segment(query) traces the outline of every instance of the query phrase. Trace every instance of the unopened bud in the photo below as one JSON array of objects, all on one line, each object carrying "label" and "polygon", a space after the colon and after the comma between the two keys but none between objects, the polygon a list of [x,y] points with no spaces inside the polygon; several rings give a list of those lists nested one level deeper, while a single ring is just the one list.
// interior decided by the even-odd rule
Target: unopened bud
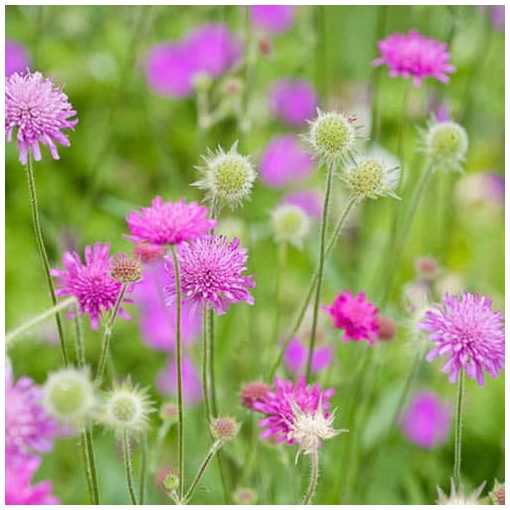
[{"label": "unopened bud", "polygon": [[219,417],[212,420],[210,427],[213,438],[217,440],[223,441],[227,441],[232,440],[236,436],[239,431],[240,427],[239,423],[232,418],[228,417]]}]

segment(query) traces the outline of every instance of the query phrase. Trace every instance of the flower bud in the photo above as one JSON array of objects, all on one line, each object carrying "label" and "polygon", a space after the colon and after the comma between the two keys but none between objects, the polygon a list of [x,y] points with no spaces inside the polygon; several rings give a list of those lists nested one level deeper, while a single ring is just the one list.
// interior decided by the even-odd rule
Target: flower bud
[{"label": "flower bud", "polygon": [[117,255],[117,256],[110,274],[114,280],[124,284],[133,283],[140,281],[142,277],[142,266],[139,260],[133,257],[127,257],[121,253]]},{"label": "flower bud", "polygon": [[233,418],[227,417],[221,417],[213,419],[210,425],[211,433],[215,440],[224,441],[228,441],[234,439],[238,432],[239,432],[240,426]]},{"label": "flower bud", "polygon": [[241,391],[241,402],[244,407],[251,409],[253,409],[254,403],[262,401],[266,396],[266,395],[271,389],[270,385],[262,381],[254,381],[248,383],[244,385]]},{"label": "flower bud", "polygon": [[281,204],[272,212],[271,225],[275,241],[279,243],[289,243],[301,249],[305,240],[310,233],[311,229],[311,221],[309,217],[303,209],[295,205],[289,204]]},{"label": "flower bud", "polygon": [[396,325],[394,320],[386,316],[379,315],[376,317],[376,321],[378,328],[378,337],[380,340],[387,341],[391,340],[394,338],[396,331]]},{"label": "flower bud", "polygon": [[428,279],[432,279],[438,275],[439,271],[439,264],[434,258],[430,257],[421,257],[416,260],[415,265],[415,269],[418,275]]},{"label": "flower bud", "polygon": [[464,161],[468,147],[468,137],[464,128],[455,122],[449,121],[447,122],[431,123],[424,137],[424,149],[431,163],[436,167],[441,167],[447,170],[462,171],[462,165]]},{"label": "flower bud", "polygon": [[233,498],[235,504],[240,505],[255,505],[257,501],[258,496],[255,490],[250,488],[238,488],[235,492]]},{"label": "flower bud", "polygon": [[133,251],[134,256],[139,259],[142,263],[147,264],[153,263],[158,261],[164,257],[165,253],[165,247],[161,245],[154,244],[147,241],[144,241],[135,243]]}]

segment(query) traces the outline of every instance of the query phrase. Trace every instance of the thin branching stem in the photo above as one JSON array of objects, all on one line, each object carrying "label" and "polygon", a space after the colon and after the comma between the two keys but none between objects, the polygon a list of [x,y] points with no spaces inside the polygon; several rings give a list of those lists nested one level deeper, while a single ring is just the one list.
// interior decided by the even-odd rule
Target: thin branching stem
[{"label": "thin branching stem", "polygon": [[144,435],[141,440],[141,456],[140,477],[139,500],[139,504],[144,505],[146,484],[147,466],[147,459],[148,455],[147,448],[147,437]]},{"label": "thin branching stem", "polygon": [[207,426],[208,428],[212,417],[211,412],[209,380],[209,369],[208,365],[209,355],[209,314],[207,305],[205,305],[203,312],[203,323],[202,327],[203,341],[202,372],[202,383],[204,398],[205,409],[206,411]]},{"label": "thin branching stem", "polygon": [[123,443],[123,450],[125,469],[127,488],[131,501],[133,505],[138,505],[137,500],[134,488],[133,477],[132,461],[131,454],[131,449],[130,440],[127,432],[125,430],[122,437]]},{"label": "thin branching stem", "polygon": [[464,402],[464,387],[465,377],[464,370],[461,368],[457,383],[457,393],[455,411],[455,439],[454,462],[453,477],[456,487],[460,487],[461,481],[461,471],[462,437],[462,421]]}]

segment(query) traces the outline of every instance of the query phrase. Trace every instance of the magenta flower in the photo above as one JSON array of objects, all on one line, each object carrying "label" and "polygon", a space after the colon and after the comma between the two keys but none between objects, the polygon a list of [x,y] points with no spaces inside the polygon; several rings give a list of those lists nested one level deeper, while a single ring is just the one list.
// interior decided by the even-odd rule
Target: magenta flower
[{"label": "magenta flower", "polygon": [[489,298],[465,292],[460,297],[448,295],[444,296],[442,305],[436,303],[435,310],[426,312],[425,317],[419,325],[420,329],[427,332],[431,341],[437,346],[429,352],[426,358],[429,362],[439,356],[448,358],[442,369],[443,373],[449,373],[449,382],[455,382],[463,368],[467,376],[478,381],[478,385],[484,385],[484,370],[495,378],[504,367],[505,349],[505,340],[503,324],[503,316],[501,312],[492,310],[492,302]]},{"label": "magenta flower", "polygon": [[292,135],[286,135],[273,138],[263,153],[260,164],[260,179],[267,185],[271,187],[278,188],[283,187],[291,183],[304,179],[310,175],[314,167],[314,162],[312,157],[304,151],[304,149],[298,138]]},{"label": "magenta flower", "polygon": [[[74,296],[77,300],[82,314],[89,314],[92,328],[97,330],[99,319],[103,313],[113,309],[118,299],[122,284],[114,280],[110,274],[113,264],[113,260],[109,253],[110,247],[109,243],[97,243],[92,246],[86,246],[84,251],[86,263],[82,263],[80,256],[77,252],[65,252],[62,260],[65,269],[53,268],[50,274],[56,278],[57,296]],[[118,314],[127,320],[131,319],[129,314],[121,307]],[[123,302],[132,302],[131,299],[124,298]],[[72,318],[74,313],[70,312],[67,317]],[[133,289],[129,286],[127,292]]]},{"label": "magenta flower", "polygon": [[15,130],[20,162],[24,165],[28,163],[28,153],[31,151],[36,162],[41,159],[40,143],[49,147],[53,159],[60,159],[55,142],[67,147],[71,144],[62,129],[73,129],[79,120],[71,118],[77,113],[69,102],[67,97],[60,88],[55,87],[50,79],[45,79],[40,72],[23,74],[15,73],[6,78],[6,86],[5,120],[7,140],[11,143]]},{"label": "magenta flower", "polygon": [[141,242],[146,241],[156,244],[175,244],[196,239],[203,236],[216,225],[216,221],[207,218],[208,212],[207,208],[194,202],[187,204],[183,201],[173,202],[165,202],[158,196],[153,199],[151,207],[143,207],[138,211],[132,211],[126,218],[131,235],[127,238],[134,242]]},{"label": "magenta flower", "polygon": [[[247,250],[240,247],[240,241],[236,238],[229,242],[225,236],[207,236],[190,243],[186,243],[180,246],[178,252],[181,276],[181,285],[184,300],[202,306],[208,305],[220,315],[226,312],[230,304],[244,301],[253,305],[255,300],[248,289],[255,287],[255,283],[251,276],[241,274],[247,269]],[[170,304],[175,298],[175,284],[173,280],[167,288]],[[166,270],[173,273],[173,265],[171,259],[167,258]]]},{"label": "magenta flower", "polygon": [[269,93],[269,103],[273,115],[291,125],[302,125],[308,120],[315,117],[318,104],[317,97],[313,88],[306,80],[292,80],[286,79],[277,82],[273,85]]},{"label": "magenta flower", "polygon": [[16,72],[21,73],[27,71],[29,64],[29,58],[25,48],[20,44],[14,41],[6,40],[5,43],[5,75],[6,77]]},{"label": "magenta flower", "polygon": [[[202,397],[202,387],[200,379],[195,366],[190,359],[185,356],[182,359],[183,394],[186,404],[193,405],[201,401]],[[159,392],[163,394],[169,394],[177,396],[176,369],[176,359],[172,357],[166,366],[158,375],[157,380],[157,387]]]},{"label": "magenta flower", "polygon": [[410,441],[426,449],[430,449],[447,441],[451,418],[451,409],[449,405],[444,403],[432,392],[424,392],[415,395],[406,410],[401,423],[401,427],[404,434]]},{"label": "magenta flower", "polygon": [[[304,369],[307,358],[308,349],[296,338],[293,338],[289,343],[284,355],[284,362],[291,373],[297,374]],[[311,369],[312,373],[318,373],[326,369],[331,364],[334,351],[333,346],[323,346],[315,349],[312,358]]]},{"label": "magenta flower", "polygon": [[250,7],[250,17],[253,24],[264,31],[270,33],[279,33],[287,31],[293,24],[294,20],[294,6],[284,5],[254,5]]},{"label": "magenta flower", "polygon": [[412,77],[414,85],[418,87],[424,78],[432,77],[444,83],[449,81],[448,73],[454,73],[455,69],[451,64],[447,44],[436,41],[423,36],[415,30],[410,30],[408,34],[395,33],[378,42],[378,46],[381,56],[373,61],[374,66],[388,65],[390,77],[402,76],[405,78]]},{"label": "magenta flower", "polygon": [[329,313],[333,320],[335,328],[344,329],[344,341],[353,340],[357,341],[366,340],[371,344],[375,344],[378,333],[377,316],[378,310],[374,304],[366,299],[365,294],[362,292],[355,296],[349,291],[344,291],[336,297],[331,307],[325,305],[324,308]]},{"label": "magenta flower", "polygon": [[316,220],[320,220],[322,213],[322,200],[320,194],[315,191],[309,191],[305,190],[303,191],[299,191],[291,192],[284,196],[281,203],[295,205],[301,208],[307,215]]},{"label": "magenta flower", "polygon": [[12,459],[6,451],[5,474],[5,501],[6,505],[56,505],[60,504],[59,498],[52,494],[53,488],[51,482],[47,481],[41,481],[32,486],[32,479],[41,464],[40,458],[34,456],[30,456],[23,460]]}]

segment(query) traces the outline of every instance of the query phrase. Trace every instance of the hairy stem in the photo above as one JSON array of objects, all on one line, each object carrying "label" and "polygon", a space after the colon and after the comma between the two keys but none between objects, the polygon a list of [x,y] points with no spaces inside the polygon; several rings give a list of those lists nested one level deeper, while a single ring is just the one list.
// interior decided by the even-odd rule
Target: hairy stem
[{"label": "hairy stem", "polygon": [[83,334],[80,316],[78,306],[74,305],[74,319],[75,330],[76,348],[76,352],[77,364],[80,368],[85,366],[85,355],[83,339]]},{"label": "hairy stem", "polygon": [[457,392],[455,412],[455,439],[454,462],[453,477],[456,488],[460,487],[461,479],[461,466],[462,432],[462,419],[464,403],[464,386],[465,376],[464,371],[462,368],[458,377],[457,388]]},{"label": "hairy stem", "polygon": [[141,441],[141,457],[140,476],[139,499],[139,504],[144,505],[146,483],[147,467],[147,438],[148,437],[144,436]]},{"label": "hairy stem", "polygon": [[303,505],[307,505],[311,504],[318,484],[319,470],[319,455],[317,451],[315,451],[310,454],[311,468],[310,477],[310,481],[303,501]]},{"label": "hairy stem", "polygon": [[85,446],[85,458],[87,470],[87,478],[91,492],[90,496],[93,505],[99,505],[100,503],[98,484],[97,477],[92,431],[91,426],[87,426],[84,432],[82,432],[82,440]]},{"label": "hairy stem", "polygon": [[137,500],[134,488],[132,468],[132,463],[130,441],[128,435],[125,430],[123,433],[123,450],[125,469],[127,488],[131,501],[133,505],[138,505]]},{"label": "hairy stem", "polygon": [[203,311],[203,323],[202,327],[203,341],[202,373],[202,383],[207,423],[208,428],[212,417],[211,412],[209,381],[209,369],[208,365],[209,355],[209,330],[208,309],[206,304]]}]

